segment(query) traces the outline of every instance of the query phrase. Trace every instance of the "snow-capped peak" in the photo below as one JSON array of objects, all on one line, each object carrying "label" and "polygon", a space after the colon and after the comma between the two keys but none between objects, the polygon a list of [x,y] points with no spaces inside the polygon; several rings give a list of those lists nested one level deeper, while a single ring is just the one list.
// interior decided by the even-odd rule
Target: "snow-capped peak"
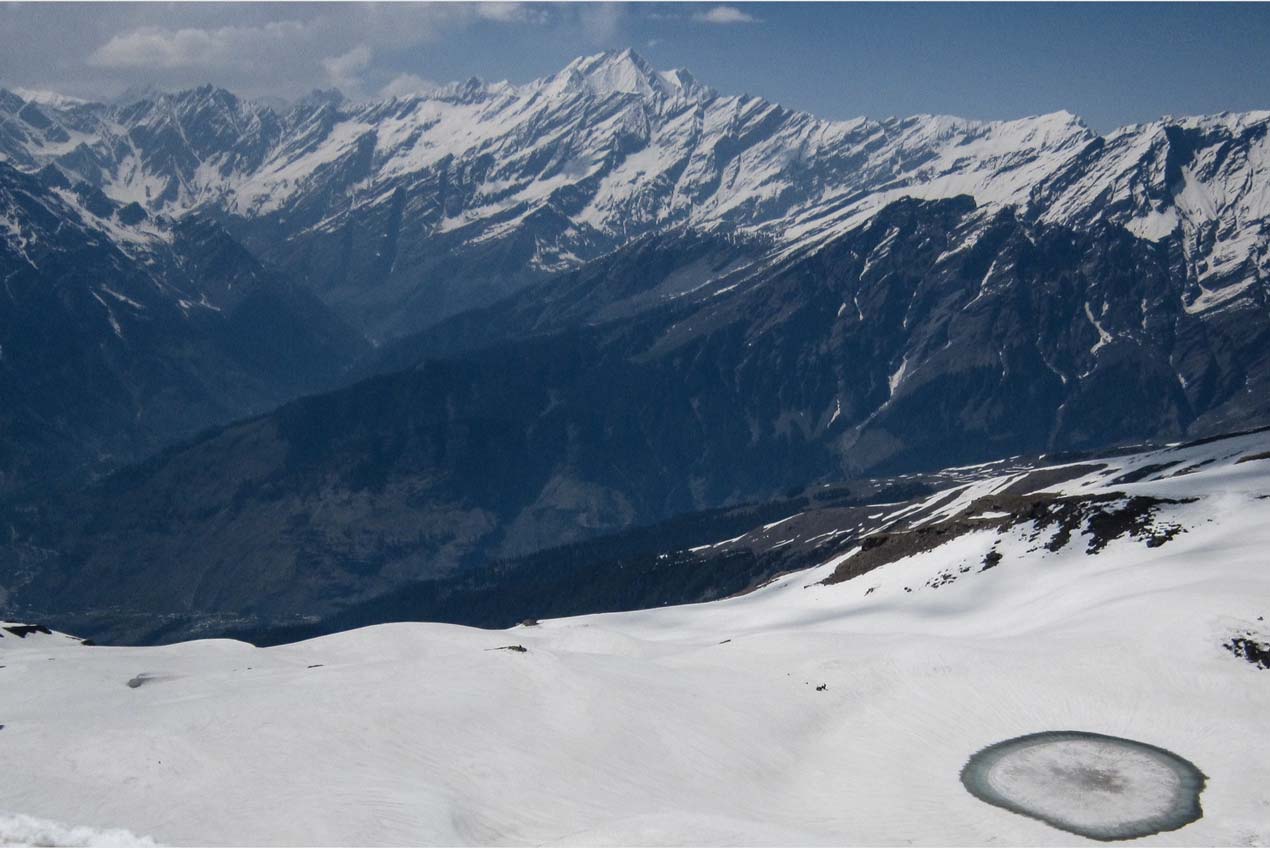
[{"label": "snow-capped peak", "polygon": [[574,60],[558,74],[551,78],[552,90],[585,88],[594,95],[602,98],[617,94],[632,94],[644,97],[686,97],[702,98],[710,96],[713,92],[698,83],[687,71],[682,69],[666,72],[657,71],[641,56],[631,48],[618,51],[607,51]]},{"label": "snow-capped peak", "polygon": [[86,104],[91,101],[58,93],[52,91],[19,87],[14,87],[11,91],[28,102],[32,102],[59,109],[63,109]]},{"label": "snow-capped peak", "polygon": [[1050,223],[1079,227],[1099,222],[1124,225],[1140,236],[1156,240],[1179,234],[1201,292],[1196,304],[1216,304],[1249,282],[1270,277],[1267,125],[1270,112],[1160,120],[1098,136],[1069,111],[991,122],[936,114],[885,120],[827,121],[753,97],[720,96],[682,69],[661,72],[630,48],[580,57],[553,75],[520,85],[469,79],[396,99],[351,103],[326,93],[306,98],[284,114],[211,86],[144,98],[127,105],[81,105],[73,122],[51,107],[46,114],[15,95],[1,98],[0,154],[25,171],[55,163],[73,179],[96,185],[115,200],[170,214],[209,204],[249,217],[280,214],[317,232],[333,231],[339,217],[385,206],[398,190],[412,197],[443,185],[444,201],[421,196],[407,204],[410,230],[425,238],[462,229],[468,242],[515,237],[519,224],[542,208],[567,219],[552,234],[534,234],[533,266],[542,269],[573,266],[640,235],[670,226],[767,233],[792,249],[806,249],[860,222],[896,198],[972,196],[981,207],[1010,207]]}]

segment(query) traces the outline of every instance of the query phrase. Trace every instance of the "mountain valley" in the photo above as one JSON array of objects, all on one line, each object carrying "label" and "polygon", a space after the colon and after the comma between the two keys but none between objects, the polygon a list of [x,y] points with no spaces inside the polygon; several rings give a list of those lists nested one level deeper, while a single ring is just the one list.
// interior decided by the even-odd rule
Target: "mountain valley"
[{"label": "mountain valley", "polygon": [[[0,761],[0,844],[149,848],[159,845],[880,845],[1269,844],[1270,670],[1270,121],[1259,62],[1270,19],[1259,7],[994,5],[759,4],[8,4],[0,69]],[[993,116],[842,117],[879,106]],[[710,71],[660,68],[624,43]],[[517,81],[430,81],[479,68]]]}]

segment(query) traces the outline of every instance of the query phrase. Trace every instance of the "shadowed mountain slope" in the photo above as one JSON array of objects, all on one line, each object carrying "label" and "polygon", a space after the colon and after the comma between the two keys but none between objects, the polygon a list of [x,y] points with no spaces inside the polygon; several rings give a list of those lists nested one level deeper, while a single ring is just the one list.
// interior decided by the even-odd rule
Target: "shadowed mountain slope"
[{"label": "shadowed mountain slope", "polygon": [[981,210],[965,199],[896,202],[866,224],[809,255],[732,282],[727,276],[630,317],[480,349],[288,404],[275,413],[224,428],[112,478],[26,540],[45,565],[20,581],[11,562],[7,586],[14,601],[67,609],[93,604],[170,612],[239,612],[262,616],[319,615],[402,584],[692,511],[775,497],[787,489],[858,476],[1229,430],[1231,422],[1267,418],[1267,333],[1264,306],[1192,313],[1177,296],[1189,283],[1175,242],[1144,240],[1112,225],[1091,233],[1022,222],[1010,213]]}]

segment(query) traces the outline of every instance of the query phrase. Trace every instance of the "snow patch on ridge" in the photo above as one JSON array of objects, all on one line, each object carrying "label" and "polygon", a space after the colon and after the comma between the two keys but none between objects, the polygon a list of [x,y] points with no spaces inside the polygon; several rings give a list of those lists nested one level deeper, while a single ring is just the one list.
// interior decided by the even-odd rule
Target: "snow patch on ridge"
[{"label": "snow patch on ridge", "polygon": [[908,367],[908,358],[906,354],[903,358],[900,364],[894,372],[889,376],[888,381],[890,395],[893,397],[897,389],[904,379],[906,375]]},{"label": "snow patch on ridge", "polygon": [[1179,224],[1179,217],[1175,208],[1169,208],[1162,210],[1152,210],[1144,215],[1130,219],[1125,225],[1128,230],[1140,238],[1157,242],[1173,233]]},{"label": "snow patch on ridge", "polygon": [[1098,334],[1099,339],[1089,350],[1090,354],[1096,355],[1100,349],[1113,341],[1113,337],[1105,330],[1101,324],[1094,316],[1089,303],[1086,301],[1084,305],[1084,312],[1088,320],[1093,326]]}]

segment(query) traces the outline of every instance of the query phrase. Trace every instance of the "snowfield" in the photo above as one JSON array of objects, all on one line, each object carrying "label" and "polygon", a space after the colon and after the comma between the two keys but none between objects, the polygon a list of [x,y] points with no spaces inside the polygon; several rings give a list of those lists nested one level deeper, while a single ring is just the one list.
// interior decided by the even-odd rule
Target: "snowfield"
[{"label": "snowfield", "polygon": [[0,816],[0,845],[64,846],[68,848],[83,846],[90,848],[153,848],[155,842],[147,837],[138,837],[124,830],[112,829],[102,831],[80,826],[72,827],[23,815],[11,816]]},{"label": "snowfield", "polygon": [[[1270,673],[1224,646],[1237,636],[1268,641],[1270,604],[1270,466],[1268,433],[1107,460],[1049,491],[1095,496],[1111,492],[1163,499],[1142,534],[1116,536],[1091,555],[1099,534],[1084,526],[1051,552],[1049,530],[984,509],[983,526],[845,581],[823,585],[841,561],[784,577],[753,593],[715,603],[559,620],[498,632],[419,622],[384,625],[265,650],[224,639],[145,648],[88,647],[59,634],[0,632],[0,754],[7,774],[0,796],[0,841],[18,841],[55,821],[81,826],[80,838],[119,828],[173,845],[608,844],[987,844],[1074,845],[1088,840],[975,798],[960,775],[972,754],[1006,739],[1049,731],[1080,731],[1129,739],[1175,753],[1203,772],[1202,817],[1145,844],[1270,844]],[[919,523],[972,514],[975,498],[1004,490],[1016,477],[1010,475],[971,483],[952,501],[941,491],[921,510],[895,505]],[[1152,782],[1128,760],[1130,782]]]}]

